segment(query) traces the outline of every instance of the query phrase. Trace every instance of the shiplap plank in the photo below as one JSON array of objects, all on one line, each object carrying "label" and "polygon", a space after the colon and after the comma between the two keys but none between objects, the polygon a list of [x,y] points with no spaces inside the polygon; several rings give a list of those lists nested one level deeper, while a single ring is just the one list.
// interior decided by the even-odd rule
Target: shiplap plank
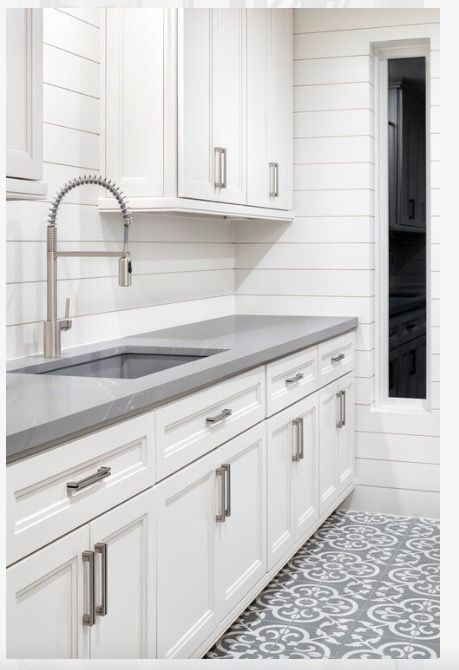
[{"label": "shiplap plank", "polygon": [[[167,215],[163,217],[151,217],[147,214],[135,213],[129,239],[133,242],[174,242],[178,244],[190,243],[225,243],[231,246],[234,241],[233,221],[219,221],[217,225],[214,219],[188,217],[186,226],[182,217]],[[66,200],[72,195],[71,191],[61,204],[58,216],[58,241],[123,241],[123,227],[118,214],[100,214],[96,206],[88,205],[79,205],[70,203]],[[49,202],[11,200],[6,203],[6,235],[8,240],[46,241],[46,220],[49,206]],[[94,194],[99,189],[92,187],[90,193]]]},{"label": "shiplap plank", "polygon": [[438,492],[387,488],[368,486],[362,486],[358,484],[356,488],[342,505],[342,509],[360,510],[373,513],[383,513],[407,516],[424,517],[438,519],[440,514],[440,498]]},{"label": "shiplap plank", "polygon": [[88,170],[95,170],[99,168],[100,160],[100,153],[99,136],[94,134],[47,124],[45,123],[43,127],[43,155],[44,161],[49,162],[68,165]]},{"label": "shiplap plank", "polygon": [[372,42],[377,42],[431,38],[431,49],[439,49],[439,25],[435,23],[427,23],[414,25],[385,27],[344,31],[330,31],[306,34],[296,34],[293,38],[293,56],[295,60],[311,58],[320,58],[354,56],[369,56]]},{"label": "shiplap plank", "polygon": [[100,39],[99,30],[94,26],[79,20],[74,17],[53,8],[47,8],[43,10],[44,17],[43,28],[43,39],[44,43],[49,44],[64,50],[92,60],[98,62],[100,61]]},{"label": "shiplap plank", "polygon": [[292,295],[327,296],[372,296],[374,291],[373,282],[373,275],[372,271],[340,270],[338,274],[335,270],[298,270],[282,269],[262,270],[253,269],[249,270],[236,270],[236,289],[238,294],[279,295],[288,294]]},{"label": "shiplap plank", "polygon": [[240,244],[237,249],[236,258],[236,268],[241,269],[268,268],[334,270],[371,270],[374,266],[374,254],[373,245],[365,244],[351,244],[347,245],[333,244],[308,244],[304,245],[292,244],[271,245],[267,244]]},{"label": "shiplap plank", "polygon": [[437,382],[440,381],[440,355],[438,354],[433,354],[431,357],[431,372],[432,380]]},{"label": "shiplap plank", "polygon": [[430,182],[431,188],[440,188],[440,161],[432,161],[430,164]]},{"label": "shiplap plank", "polygon": [[436,9],[421,9],[417,8],[407,9],[389,8],[391,9],[367,8],[352,9],[352,8],[323,9],[293,10],[293,33],[308,33],[335,30],[340,31],[372,28],[408,25],[439,22],[440,12]]},{"label": "shiplap plank", "polygon": [[373,377],[365,378],[355,377],[355,401],[357,405],[371,405],[375,400],[375,382]]},{"label": "shiplap plank", "polygon": [[430,331],[431,339],[431,350],[433,354],[439,354],[440,352],[440,327],[436,326],[432,327]]},{"label": "shiplap plank", "polygon": [[313,59],[293,61],[293,82],[294,86],[303,85],[326,84],[344,83],[365,82],[370,82],[370,58],[367,56],[352,58]]},{"label": "shiplap plank", "polygon": [[57,86],[87,95],[99,98],[101,93],[100,88],[100,65],[94,62],[65,51],[44,43],[43,48],[43,75],[45,83]]},{"label": "shiplap plank", "polygon": [[[144,307],[150,305],[184,301],[234,293],[234,274],[232,270],[220,270],[148,275],[134,275],[132,286],[128,288],[118,286],[116,278],[99,278],[58,281],[58,303],[63,305],[66,297],[71,297],[70,316],[106,312]],[[46,283],[13,284],[7,285],[7,325],[11,325],[44,320],[46,312]]]},{"label": "shiplap plank", "polygon": [[436,51],[432,50],[430,54],[430,78],[440,78],[440,51]]},{"label": "shiplap plank", "polygon": [[[124,311],[107,312],[79,317],[73,317],[73,326],[62,339],[63,350],[92,342],[98,342],[185,324],[193,322],[226,316],[234,313],[234,295],[219,296],[150,306]],[[6,332],[6,343],[10,358],[28,356],[42,351],[43,324],[40,322],[7,327]]]},{"label": "shiplap plank", "polygon": [[365,136],[355,137],[304,138],[295,139],[293,144],[294,150],[294,164],[334,163],[374,162],[374,143],[371,137]]},{"label": "shiplap plank", "polygon": [[296,211],[303,216],[372,216],[374,213],[374,201],[373,192],[365,189],[343,190],[320,190],[294,191],[294,206]]},{"label": "shiplap plank", "polygon": [[372,377],[375,373],[375,354],[374,350],[364,351],[357,350],[356,353],[356,374],[360,377]]},{"label": "shiplap plank", "polygon": [[340,110],[318,111],[301,111],[293,114],[293,134],[294,138],[326,137],[341,136],[353,136],[372,135],[373,117],[373,113],[367,109],[359,110]]},{"label": "shiplap plank", "polygon": [[56,87],[48,84],[44,84],[43,89],[43,118],[44,122],[58,125],[73,129],[95,133],[99,133],[100,129],[100,103],[98,99],[83,95],[79,93]]},{"label": "shiplap plank", "polygon": [[329,244],[348,243],[374,243],[374,220],[369,217],[306,217],[297,215],[292,223],[288,224],[260,221],[251,221],[249,226],[245,221],[236,221],[236,243],[242,243],[325,243]]},{"label": "shiplap plank", "polygon": [[336,164],[296,165],[293,172],[293,185],[295,190],[347,190],[345,189],[354,190],[372,189],[374,183],[373,166],[366,163],[343,164],[337,163]]},{"label": "shiplap plank", "polygon": [[374,323],[363,323],[359,322],[356,335],[356,350],[361,351],[366,351],[373,350],[375,346],[375,327]]},{"label": "shiplap plank", "polygon": [[430,157],[431,161],[439,161],[441,153],[441,141],[439,133],[430,133]]},{"label": "shiplap plank", "polygon": [[[54,196],[61,188],[66,181],[80,176],[85,172],[81,168],[45,162],[43,166],[44,181],[48,183],[48,193],[50,198]],[[76,188],[70,191],[65,197],[66,203],[84,204],[97,206],[99,197],[103,195],[102,189],[93,185]],[[97,175],[100,171],[98,169],[94,169],[90,172]]]},{"label": "shiplap plank", "polygon": [[[135,276],[146,274],[184,272],[189,271],[230,269],[234,267],[234,255],[230,244],[182,244],[150,242],[131,242],[130,248]],[[33,282],[46,280],[46,242],[7,242],[7,283],[16,282]],[[118,277],[117,258],[65,258],[58,259],[58,275],[60,279],[72,279],[96,277]],[[67,250],[116,251],[121,249],[121,243],[111,242],[59,242],[59,249],[63,251]]]},{"label": "shiplap plank", "polygon": [[382,433],[414,434],[435,436],[439,436],[439,412],[434,410],[431,412],[404,412],[399,407],[396,412],[373,410],[363,406],[358,406],[356,413],[356,427],[358,431]]},{"label": "shiplap plank", "polygon": [[363,297],[358,298],[350,297],[302,296],[283,295],[280,299],[278,295],[273,296],[247,295],[236,295],[236,309],[238,313],[251,314],[277,314],[296,315],[339,316],[343,317],[356,316],[359,320],[359,324],[374,324],[374,302],[371,298]]},{"label": "shiplap plank", "polygon": [[374,433],[356,432],[356,456],[362,458],[389,461],[401,461],[413,463],[427,463],[438,464],[440,461],[440,446],[438,437],[413,435],[404,435],[388,433]]},{"label": "shiplap plank", "polygon": [[368,83],[342,83],[340,84],[297,86],[293,88],[293,112],[310,111],[354,109],[372,109],[372,86]]},{"label": "shiplap plank", "polygon": [[374,460],[370,459],[362,459],[358,458],[356,461],[356,472],[357,480],[360,485],[373,486],[378,486],[387,488],[416,490],[439,491],[439,465],[422,463]]}]

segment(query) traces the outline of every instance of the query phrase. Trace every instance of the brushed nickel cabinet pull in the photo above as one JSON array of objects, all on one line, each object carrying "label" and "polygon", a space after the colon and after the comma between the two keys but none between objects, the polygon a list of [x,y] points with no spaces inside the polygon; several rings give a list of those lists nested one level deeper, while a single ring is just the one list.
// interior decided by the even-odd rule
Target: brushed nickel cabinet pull
[{"label": "brushed nickel cabinet pull", "polygon": [[225,468],[227,480],[227,485],[226,489],[227,497],[225,513],[226,518],[231,516],[231,507],[232,503],[231,496],[231,464],[225,464],[221,467]]},{"label": "brushed nickel cabinet pull", "polygon": [[342,414],[341,425],[344,426],[346,425],[346,392],[344,389],[342,392],[341,390],[342,406]]},{"label": "brushed nickel cabinet pull", "polygon": [[73,481],[67,482],[67,489],[73,491],[78,491],[83,489],[111,475],[111,467],[103,466],[97,470],[97,472],[81,480],[77,481]]},{"label": "brushed nickel cabinet pull", "polygon": [[101,556],[101,604],[96,606],[95,611],[97,615],[102,616],[107,616],[107,543],[95,543],[95,554],[99,553]]},{"label": "brushed nickel cabinet pull", "polygon": [[223,466],[216,468],[216,475],[221,477],[220,503],[220,512],[216,516],[216,522],[225,522],[226,518],[226,471]]},{"label": "brushed nickel cabinet pull", "polygon": [[338,401],[338,417],[336,422],[336,426],[337,428],[341,428],[343,424],[342,421],[342,393],[343,392],[339,391],[336,393],[336,397]]},{"label": "brushed nickel cabinet pull", "polygon": [[334,363],[342,361],[345,357],[345,354],[343,353],[338,354],[338,355],[331,358],[331,361]]},{"label": "brushed nickel cabinet pull", "polygon": [[277,162],[273,165],[275,165],[275,182],[274,197],[278,197],[279,195],[279,165]]},{"label": "brushed nickel cabinet pull", "polygon": [[302,417],[298,419],[298,428],[299,450],[299,460],[303,460],[304,458],[304,442],[303,417]]},{"label": "brushed nickel cabinet pull", "polygon": [[84,626],[93,626],[95,623],[95,555],[93,551],[84,551],[82,555],[83,561],[89,563],[88,575],[89,573],[89,612],[83,614],[82,622]]},{"label": "brushed nickel cabinet pull", "polygon": [[300,459],[300,446],[299,427],[300,419],[296,418],[297,419],[293,419],[292,424],[295,429],[295,436],[294,443],[295,447],[294,452],[292,458],[293,462],[298,462]]},{"label": "brushed nickel cabinet pull", "polygon": [[223,409],[222,412],[217,415],[211,417],[207,417],[206,420],[207,425],[215,425],[223,421],[227,418],[232,415],[233,411],[230,409]]},{"label": "brushed nickel cabinet pull", "polygon": [[304,378],[304,374],[302,373],[297,373],[294,377],[286,379],[285,382],[286,385],[297,383],[300,381]]},{"label": "brushed nickel cabinet pull", "polygon": [[220,187],[222,188],[226,188],[227,186],[227,149],[225,148],[221,148],[221,163],[222,167],[221,168]]},{"label": "brushed nickel cabinet pull", "polygon": [[221,147],[214,147],[214,175],[216,174],[214,185],[215,188],[221,188],[222,184],[222,157],[221,153],[222,151]]}]

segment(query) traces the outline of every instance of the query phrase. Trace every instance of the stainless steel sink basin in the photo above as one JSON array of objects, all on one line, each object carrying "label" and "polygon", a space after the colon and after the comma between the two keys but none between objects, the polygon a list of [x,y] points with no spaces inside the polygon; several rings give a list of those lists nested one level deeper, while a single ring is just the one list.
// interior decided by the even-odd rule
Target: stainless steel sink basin
[{"label": "stainless steel sink basin", "polygon": [[221,352],[221,350],[185,349],[172,349],[130,346],[116,348],[78,356],[52,360],[47,362],[14,370],[12,372],[35,374],[50,374],[54,375],[126,379],[134,379],[155,373],[173,367],[196,361]]}]

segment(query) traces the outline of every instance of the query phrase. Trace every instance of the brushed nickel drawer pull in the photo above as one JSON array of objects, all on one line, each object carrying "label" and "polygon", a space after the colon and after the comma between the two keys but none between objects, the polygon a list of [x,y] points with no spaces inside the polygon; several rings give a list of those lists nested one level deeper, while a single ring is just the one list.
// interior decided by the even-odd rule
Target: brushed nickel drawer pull
[{"label": "brushed nickel drawer pull", "polygon": [[111,475],[111,467],[103,466],[97,470],[97,472],[81,480],[77,481],[73,481],[67,482],[67,489],[74,491],[78,491],[83,489]]},{"label": "brushed nickel drawer pull", "polygon": [[83,561],[89,563],[89,613],[83,613],[82,622],[84,626],[93,626],[95,623],[95,556],[93,551],[84,551],[82,555]]},{"label": "brushed nickel drawer pull", "polygon": [[332,357],[331,360],[334,364],[335,363],[342,361],[345,357],[345,354],[343,353],[341,353],[336,356]]},{"label": "brushed nickel drawer pull", "polygon": [[295,450],[292,457],[293,462],[297,462],[301,459],[300,442],[300,425],[301,419],[297,418],[292,420],[292,425],[294,426],[296,435],[295,444]]},{"label": "brushed nickel drawer pull", "polygon": [[342,404],[342,416],[341,425],[344,426],[346,425],[346,392],[344,389],[342,392],[341,390]]},{"label": "brushed nickel drawer pull", "polygon": [[207,417],[206,420],[207,425],[213,426],[223,421],[227,418],[232,415],[233,411],[230,409],[223,409],[221,413],[212,417]]},{"label": "brushed nickel drawer pull", "polygon": [[297,383],[303,379],[304,378],[304,374],[302,373],[297,373],[294,377],[286,379],[285,381],[286,385]]},{"label": "brushed nickel drawer pull", "polygon": [[107,616],[107,543],[95,543],[95,553],[100,553],[101,557],[101,604],[96,606],[95,611],[97,615],[102,616]]}]

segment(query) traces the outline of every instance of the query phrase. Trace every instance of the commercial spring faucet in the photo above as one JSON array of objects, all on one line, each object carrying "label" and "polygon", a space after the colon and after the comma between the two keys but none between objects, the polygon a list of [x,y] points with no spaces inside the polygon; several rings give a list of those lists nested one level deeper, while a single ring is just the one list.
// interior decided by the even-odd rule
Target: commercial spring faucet
[{"label": "commercial spring faucet", "polygon": [[[47,231],[47,318],[44,324],[44,357],[59,358],[61,354],[61,332],[69,330],[73,324],[69,317],[70,298],[66,298],[65,315],[64,319],[57,319],[57,258],[62,257],[119,257],[119,285],[125,287],[132,286],[132,264],[128,244],[129,228],[132,222],[132,215],[123,194],[118,187],[105,177],[94,175],[85,175],[66,182],[56,195],[49,209]],[[124,236],[123,247],[121,251],[57,251],[57,231],[56,222],[57,212],[64,196],[71,190],[79,186],[88,184],[101,186],[111,192],[118,202],[122,214],[124,225]]]}]

